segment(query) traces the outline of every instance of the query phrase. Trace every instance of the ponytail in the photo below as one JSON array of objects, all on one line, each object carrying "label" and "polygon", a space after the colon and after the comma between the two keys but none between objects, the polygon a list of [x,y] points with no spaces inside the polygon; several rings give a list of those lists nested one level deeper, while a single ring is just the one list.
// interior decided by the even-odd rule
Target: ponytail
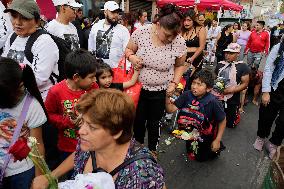
[{"label": "ponytail", "polygon": [[22,76],[22,80],[24,85],[27,90],[33,97],[37,99],[38,103],[39,102],[43,109],[47,117],[48,117],[48,115],[46,109],[44,105],[43,98],[42,100],[41,94],[37,86],[37,85],[36,81],[35,76],[32,69],[29,65],[24,65],[23,67]]},{"label": "ponytail", "polygon": [[29,93],[35,98],[36,98],[42,107],[47,117],[47,112],[44,105],[41,95],[37,87],[36,80],[33,71],[30,66],[21,64],[14,60],[9,58],[5,58],[1,57],[0,60],[0,108],[12,108],[16,106],[19,102],[20,97],[23,95],[23,89],[21,86],[22,83]]}]

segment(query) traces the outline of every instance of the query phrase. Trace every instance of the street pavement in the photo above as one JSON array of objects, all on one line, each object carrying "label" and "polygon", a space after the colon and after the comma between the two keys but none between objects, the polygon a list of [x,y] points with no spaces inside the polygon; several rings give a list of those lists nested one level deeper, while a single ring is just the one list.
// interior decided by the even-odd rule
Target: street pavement
[{"label": "street pavement", "polygon": [[166,126],[162,130],[163,134],[159,148],[159,162],[165,171],[166,183],[168,189],[238,189],[247,189],[260,188],[269,164],[269,160],[265,152],[259,152],[254,149],[252,145],[256,137],[258,114],[258,107],[250,103],[245,107],[246,113],[242,114],[241,123],[234,129],[226,128],[223,138],[223,142],[226,148],[221,154],[219,158],[212,161],[204,162],[189,161],[185,152],[185,142],[175,138],[170,145],[165,145],[165,139],[172,136],[168,134]]},{"label": "street pavement", "polygon": [[[241,115],[241,123],[235,128],[226,128],[223,138],[223,142],[226,148],[221,154],[219,158],[208,162],[198,162],[188,160],[185,151],[185,142],[175,138],[170,145],[165,144],[165,140],[172,136],[169,134],[167,126],[162,128],[162,136],[160,141],[158,161],[165,171],[166,185],[168,189],[249,189],[255,189],[260,188],[270,162],[266,152],[259,152],[254,149],[252,145],[256,137],[258,116],[258,107],[250,103],[245,108],[245,113]],[[261,66],[262,70],[265,61],[263,59]]]}]

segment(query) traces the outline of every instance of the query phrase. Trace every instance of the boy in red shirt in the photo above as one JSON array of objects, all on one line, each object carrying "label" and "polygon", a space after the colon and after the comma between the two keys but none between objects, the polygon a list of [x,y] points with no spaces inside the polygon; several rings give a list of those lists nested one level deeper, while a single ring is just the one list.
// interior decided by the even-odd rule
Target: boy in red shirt
[{"label": "boy in red shirt", "polygon": [[73,151],[74,153],[77,143],[77,127],[75,125],[77,114],[75,106],[81,96],[92,89],[97,88],[95,73],[96,73],[97,64],[95,58],[87,51],[80,49],[67,55],[65,62],[65,71],[67,79],[66,79],[55,85],[49,90],[45,103],[47,111],[50,124],[58,129],[58,141],[57,146],[59,150],[60,156],[61,161],[65,160]]},{"label": "boy in red shirt", "polygon": [[255,30],[253,30],[249,38],[248,42],[246,46],[245,52],[247,53],[247,62],[250,67],[256,67],[258,70],[259,66],[259,65],[264,54],[267,55],[269,50],[270,40],[269,33],[263,29],[265,24],[265,22],[263,21],[257,21],[257,23],[255,27]]}]

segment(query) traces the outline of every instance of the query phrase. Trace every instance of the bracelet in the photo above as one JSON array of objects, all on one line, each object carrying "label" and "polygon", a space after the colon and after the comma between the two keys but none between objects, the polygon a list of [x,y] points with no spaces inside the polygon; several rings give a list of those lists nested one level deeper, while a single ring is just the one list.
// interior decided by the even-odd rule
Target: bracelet
[{"label": "bracelet", "polygon": [[134,55],[135,54],[131,54],[127,57],[126,58],[129,62],[130,60],[129,61],[130,56]]},{"label": "bracelet", "polygon": [[132,50],[128,49],[125,51],[125,56],[128,61],[130,59],[128,58],[132,55],[134,55],[134,52]]},{"label": "bracelet", "polygon": [[174,83],[176,87],[178,84],[177,82],[176,84],[176,82],[172,80],[171,82],[170,80],[170,83]]}]

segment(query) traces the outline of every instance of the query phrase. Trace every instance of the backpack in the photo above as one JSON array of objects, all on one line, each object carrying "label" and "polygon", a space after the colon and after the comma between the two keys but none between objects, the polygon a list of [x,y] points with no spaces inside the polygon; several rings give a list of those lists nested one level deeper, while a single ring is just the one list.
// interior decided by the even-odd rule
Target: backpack
[{"label": "backpack", "polygon": [[211,145],[212,141],[216,138],[218,130],[217,123],[213,120],[211,123],[208,118],[205,114],[205,107],[216,98],[212,95],[210,95],[204,99],[202,103],[199,102],[196,97],[195,98],[191,93],[189,97],[190,102],[187,107],[180,109],[177,122],[180,130],[184,130],[190,133],[194,136],[192,139],[186,140],[186,147],[188,155],[191,160],[204,161],[216,158],[225,147],[221,144],[220,150],[216,153],[211,151]]},{"label": "backpack", "polygon": [[[24,52],[25,56],[30,63],[34,62],[33,61],[33,54],[31,50],[34,43],[40,35],[45,34],[49,34],[56,44],[59,50],[59,59],[57,63],[58,67],[59,75],[57,75],[54,73],[51,74],[50,79],[54,85],[57,82],[59,82],[65,79],[65,73],[64,64],[66,56],[71,52],[71,43],[70,43],[63,39],[59,37],[53,35],[49,33],[44,29],[38,29],[37,31],[32,34],[31,35],[28,39],[27,43],[26,44]],[[10,46],[11,46],[17,37],[17,33],[13,33],[10,39]]]},{"label": "backpack", "polygon": [[177,122],[178,122],[179,126],[180,129],[191,130],[195,128],[199,131],[201,135],[208,135],[212,134],[214,127],[214,123],[210,122],[206,115],[205,114],[205,106],[206,106],[216,98],[212,95],[210,95],[204,99],[204,100],[201,104],[190,92],[189,100],[193,99],[188,105],[188,106],[181,109],[180,109]]}]

